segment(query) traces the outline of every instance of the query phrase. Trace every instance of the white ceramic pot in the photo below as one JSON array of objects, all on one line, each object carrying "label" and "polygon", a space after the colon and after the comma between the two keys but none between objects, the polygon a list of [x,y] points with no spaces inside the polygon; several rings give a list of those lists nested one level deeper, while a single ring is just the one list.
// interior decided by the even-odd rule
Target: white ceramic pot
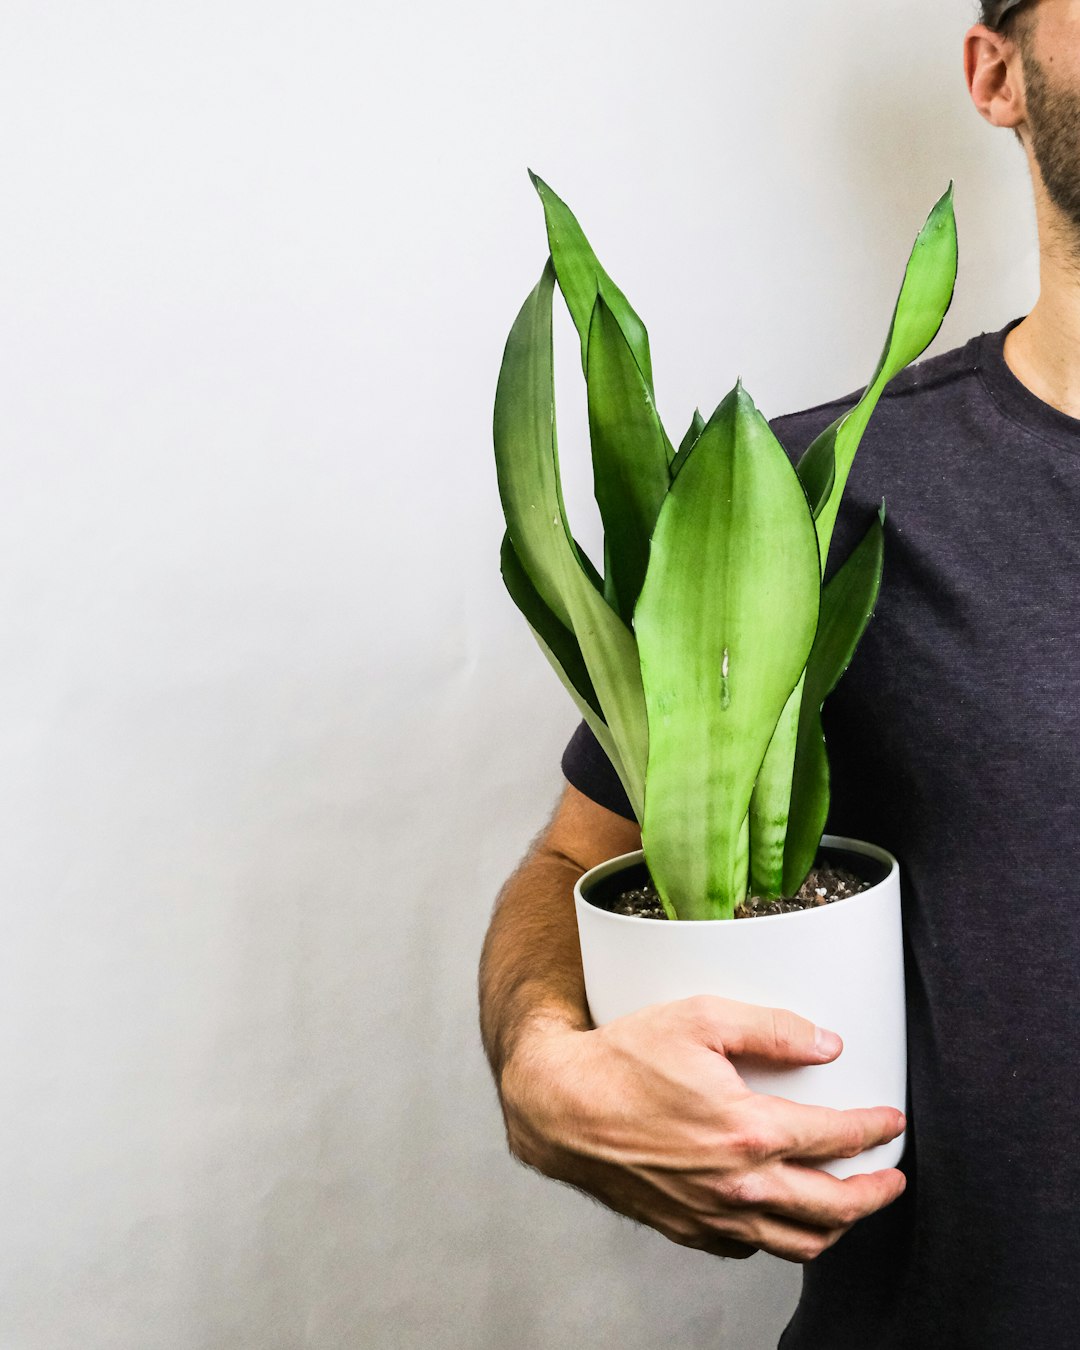
[{"label": "white ceramic pot", "polygon": [[[750,919],[676,922],[620,916],[589,901],[634,883],[618,874],[635,869],[644,876],[643,852],[638,851],[609,861],[583,875],[574,890],[589,1009],[596,1026],[651,1004],[708,994],[790,1010],[840,1035],[845,1045],[839,1058],[828,1064],[776,1070],[738,1067],[751,1089],[801,1102],[844,1109],[885,1105],[906,1109],[906,1027],[899,866],[892,854],[864,842],[826,834],[821,840],[825,854],[876,884],[851,898],[805,911]],[[839,1177],[896,1165],[903,1151],[904,1135],[891,1142],[820,1166]]]}]

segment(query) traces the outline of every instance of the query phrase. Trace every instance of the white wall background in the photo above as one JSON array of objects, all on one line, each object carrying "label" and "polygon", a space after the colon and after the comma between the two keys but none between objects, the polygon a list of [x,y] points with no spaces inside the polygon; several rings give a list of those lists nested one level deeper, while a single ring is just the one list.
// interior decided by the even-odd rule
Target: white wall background
[{"label": "white wall background", "polygon": [[[969,0],[832,0],[826,5],[447,0],[7,0],[0,18],[0,439],[0,913],[0,1350],[531,1350],[771,1347],[797,1295],[798,1269],[764,1257],[728,1264],[672,1246],[510,1162],[475,1030],[475,962],[494,895],[559,794],[558,754],[577,717],[501,588],[490,413],[502,342],[546,255],[541,212],[524,171],[531,164],[566,198],[651,329],[662,411],[677,436],[697,401],[711,407],[740,374],[769,416],[858,387],[873,368],[911,241],[934,199],[954,177],[963,256],[958,297],[937,350],[1026,311],[1035,293],[1033,229],[1021,153],[968,107],[959,64]],[[563,437],[572,510],[584,512],[588,491],[573,341],[562,327]]]}]

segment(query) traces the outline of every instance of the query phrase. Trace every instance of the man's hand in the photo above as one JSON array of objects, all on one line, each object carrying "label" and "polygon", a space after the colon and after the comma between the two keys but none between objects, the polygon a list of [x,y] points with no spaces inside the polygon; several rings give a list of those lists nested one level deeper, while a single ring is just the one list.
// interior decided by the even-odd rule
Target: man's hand
[{"label": "man's hand", "polygon": [[500,1075],[500,1092],[512,1152],[526,1164],[590,1193],[611,1208],[656,1229],[676,1243],[723,1256],[745,1257],[760,1249],[794,1262],[809,1262],[838,1240],[857,1220],[896,1200],[905,1187],[904,1174],[893,1168],[837,1180],[813,1165],[892,1140],[905,1128],[903,1114],[890,1107],[840,1111],[750,1092],[731,1058],[788,1066],[826,1063],[841,1051],[840,1039],[828,1031],[819,1045],[813,1024],[793,1013],[706,996],[650,1007],[591,1031],[541,1019],[522,1029]]},{"label": "man's hand", "polygon": [[655,1006],[591,1029],[578,946],[573,895],[574,882],[597,862],[640,848],[640,830],[568,785],[551,822],[502,890],[485,943],[480,972],[481,1029],[499,1092],[511,1148],[517,1157],[553,1178],[568,1182],[679,1243],[723,1256],[747,1256],[760,1249],[799,1263],[814,1259],[859,1219],[896,1199],[905,1186],[903,1174],[893,1168],[839,1180],[813,1165],[894,1139],[905,1127],[901,1113],[889,1107],[844,1111],[801,1105],[748,1090],[731,1059],[787,1066],[827,1063],[841,1053],[840,1039],[827,1033],[825,1049],[817,1050],[814,1025],[792,1013],[706,996]]}]

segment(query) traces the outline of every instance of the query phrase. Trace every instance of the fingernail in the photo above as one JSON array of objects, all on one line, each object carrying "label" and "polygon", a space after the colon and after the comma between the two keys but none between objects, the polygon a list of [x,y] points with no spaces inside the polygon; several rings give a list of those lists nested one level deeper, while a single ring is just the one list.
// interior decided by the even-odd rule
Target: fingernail
[{"label": "fingernail", "polygon": [[840,1051],[842,1044],[840,1037],[834,1032],[818,1027],[815,1034],[815,1047],[820,1056],[824,1058],[832,1058]]},{"label": "fingernail", "polygon": [[897,1133],[902,1133],[906,1128],[907,1122],[903,1113],[899,1113],[899,1123]]}]

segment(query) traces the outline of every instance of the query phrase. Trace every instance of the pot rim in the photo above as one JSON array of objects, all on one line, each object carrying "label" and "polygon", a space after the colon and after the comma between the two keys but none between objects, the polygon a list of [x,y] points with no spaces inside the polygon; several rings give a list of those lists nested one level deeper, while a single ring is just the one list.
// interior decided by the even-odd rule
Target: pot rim
[{"label": "pot rim", "polygon": [[[676,921],[696,926],[727,925],[737,921],[740,925],[768,923],[781,919],[806,921],[816,915],[827,914],[838,906],[871,899],[899,873],[899,862],[893,854],[878,845],[844,836],[823,834],[819,846],[863,854],[889,867],[886,876],[863,891],[829,905],[775,915],[764,915],[738,919],[700,919]],[[583,893],[586,883],[598,881],[644,860],[644,849],[639,849],[605,861],[583,874],[575,883],[574,894],[577,906],[586,906],[590,913],[602,915],[603,920],[635,925],[656,925],[656,918],[616,914],[592,903]]]}]

